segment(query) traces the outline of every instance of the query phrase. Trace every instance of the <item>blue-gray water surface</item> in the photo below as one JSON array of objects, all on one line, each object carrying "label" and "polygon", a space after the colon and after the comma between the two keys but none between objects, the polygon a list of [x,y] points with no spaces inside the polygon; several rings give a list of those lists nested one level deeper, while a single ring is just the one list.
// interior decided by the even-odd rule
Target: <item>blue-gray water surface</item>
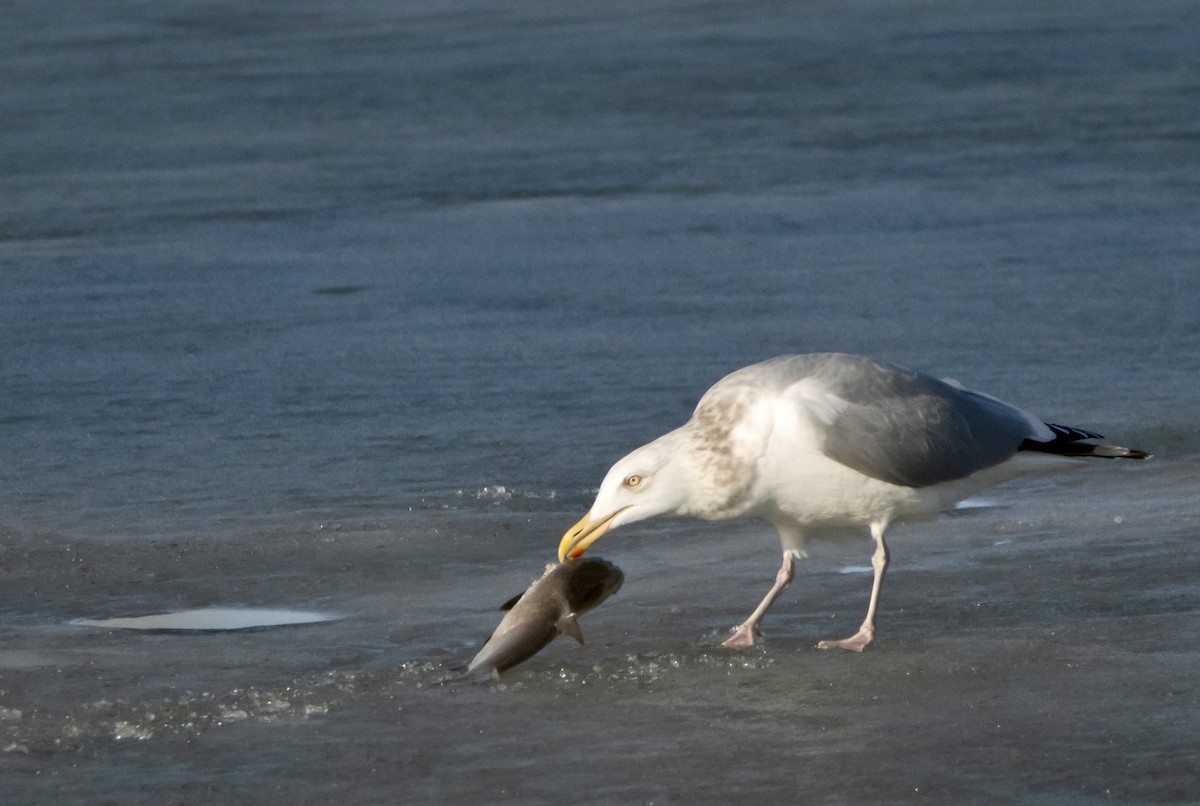
[{"label": "blue-gray water surface", "polygon": [[[1200,49],[1200,8],[1190,1],[712,3],[674,0],[614,4],[446,2],[16,2],[6,5],[0,37],[0,795],[3,803],[756,802],[1195,802],[1200,770],[1200,502]],[[764,645],[740,654],[718,646],[774,579],[779,543],[763,523],[648,522],[615,532],[592,549],[625,569],[625,588],[582,621],[587,645],[561,641],[491,685],[437,685],[476,651],[500,619],[496,607],[536,577],[614,459],[685,420],[702,391],[731,369],[780,353],[858,351],[922,369],[1155,453],[1154,459],[1014,482],[933,523],[897,528],[877,643],[862,655],[818,653],[816,640],[852,633],[867,603],[869,543],[817,547],[767,621]],[[136,633],[70,623],[205,607],[299,608],[343,616],[326,623],[234,632]]]}]

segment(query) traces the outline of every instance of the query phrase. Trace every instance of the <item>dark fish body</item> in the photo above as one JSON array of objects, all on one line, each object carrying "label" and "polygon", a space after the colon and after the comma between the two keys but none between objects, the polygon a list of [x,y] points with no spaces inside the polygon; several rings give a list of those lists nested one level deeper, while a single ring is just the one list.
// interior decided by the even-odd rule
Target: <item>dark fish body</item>
[{"label": "dark fish body", "polygon": [[561,564],[548,566],[545,574],[520,595],[511,600],[502,607],[509,610],[489,640],[471,662],[467,671],[491,670],[502,672],[532,657],[560,634],[570,635],[583,644],[583,638],[577,619],[579,615],[597,606],[620,589],[624,575],[617,566],[599,557],[567,559]]}]

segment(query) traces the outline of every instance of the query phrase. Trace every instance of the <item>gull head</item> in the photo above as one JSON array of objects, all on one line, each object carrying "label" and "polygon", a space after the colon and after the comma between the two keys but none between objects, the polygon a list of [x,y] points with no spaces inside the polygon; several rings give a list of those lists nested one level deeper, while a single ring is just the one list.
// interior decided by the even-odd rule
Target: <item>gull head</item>
[{"label": "gull head", "polygon": [[677,437],[677,432],[672,432],[634,451],[615,463],[605,476],[591,510],[576,524],[564,534],[559,547],[559,560],[581,556],[591,544],[608,532],[622,525],[657,516],[687,514],[693,487],[682,442]]}]

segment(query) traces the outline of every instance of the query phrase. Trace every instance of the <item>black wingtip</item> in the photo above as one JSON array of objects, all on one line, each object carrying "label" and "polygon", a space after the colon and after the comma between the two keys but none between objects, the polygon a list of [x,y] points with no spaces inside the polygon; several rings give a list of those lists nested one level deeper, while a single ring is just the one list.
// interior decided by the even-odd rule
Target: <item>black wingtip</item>
[{"label": "black wingtip", "polygon": [[1025,439],[1018,450],[1039,452],[1071,457],[1124,458],[1143,460],[1151,457],[1150,452],[1094,441],[1105,439],[1100,434],[1082,429],[1050,423],[1045,424],[1054,433],[1054,439],[1045,442]]}]

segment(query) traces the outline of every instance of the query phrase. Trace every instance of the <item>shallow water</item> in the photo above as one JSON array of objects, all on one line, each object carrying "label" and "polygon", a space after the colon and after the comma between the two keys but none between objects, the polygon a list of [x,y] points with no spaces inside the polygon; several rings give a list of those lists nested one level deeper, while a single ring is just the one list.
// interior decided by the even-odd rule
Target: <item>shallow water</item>
[{"label": "shallow water", "polygon": [[[1200,272],[1197,13],[1191,3],[810,3],[795,7],[660,2],[625,8],[352,1],[339,4],[82,3],[13,5],[0,39],[0,258],[0,801],[54,803],[492,801],[1094,802],[1190,802],[1200,770],[1198,665]],[[717,646],[773,579],[778,542],[762,524],[639,523],[595,546],[627,573],[621,593],[581,620],[587,646],[560,640],[492,685],[442,685],[499,623],[496,607],[536,578],[613,459],[682,421],[706,387],[730,369],[774,354],[825,349],[865,352],[936,373],[1155,453],[1154,459],[1011,483],[936,521],[896,530],[877,646],[861,656],[816,652],[814,643],[855,629],[869,588],[867,543],[819,546],[766,624],[766,644],[743,654]],[[288,609],[342,614],[340,621],[226,633],[138,633],[69,623],[213,607]]]}]

